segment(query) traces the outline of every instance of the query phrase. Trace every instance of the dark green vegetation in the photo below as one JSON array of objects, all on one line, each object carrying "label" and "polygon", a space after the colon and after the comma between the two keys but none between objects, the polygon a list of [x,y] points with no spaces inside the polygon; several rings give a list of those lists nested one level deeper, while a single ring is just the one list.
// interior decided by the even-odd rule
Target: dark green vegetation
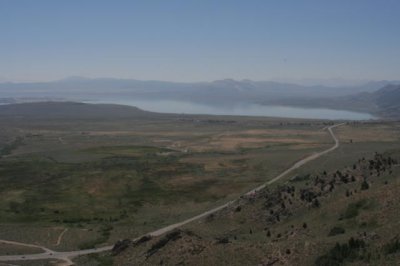
[{"label": "dark green vegetation", "polygon": [[[367,208],[368,204],[368,200],[364,199],[361,200],[356,202],[351,202],[347,207],[343,214],[340,217],[340,219],[350,219],[358,216],[360,212],[360,210],[365,209]],[[364,180],[362,184],[365,182]]]},{"label": "dark green vegetation", "polygon": [[23,138],[21,137],[17,137],[16,139],[11,142],[6,144],[1,148],[0,153],[0,159],[3,156],[11,154],[12,151],[17,148],[21,145],[23,144]]},{"label": "dark green vegetation", "polygon": [[391,241],[384,245],[383,249],[384,249],[385,254],[390,255],[388,254],[393,254],[399,252],[400,252],[400,241],[398,235],[396,238],[391,240]]},{"label": "dark green vegetation", "polygon": [[336,227],[336,226],[332,228],[329,233],[328,236],[333,236],[341,234],[344,234],[345,233],[345,229],[341,227]]},{"label": "dark green vegetation", "polygon": [[74,223],[97,221],[116,221],[126,218],[144,204],[156,204],[161,201],[168,202],[173,202],[179,198],[203,200],[198,188],[201,184],[187,187],[185,191],[169,189],[158,184],[160,179],[180,175],[195,173],[203,174],[204,170],[200,165],[178,162],[179,157],[157,155],[157,153],[165,152],[165,149],[126,146],[120,147],[113,146],[108,148],[102,147],[84,151],[91,153],[105,153],[106,157],[96,160],[77,163],[60,162],[54,159],[31,155],[0,161],[1,188],[21,193],[3,204],[8,204],[8,208],[2,209],[6,212],[0,219],[4,222],[46,221],[51,222]]},{"label": "dark green vegetation", "polygon": [[350,238],[348,243],[341,244],[337,243],[333,248],[329,250],[327,254],[319,257],[317,259],[315,262],[315,265],[320,266],[320,265],[333,266],[339,266],[346,262],[351,262],[359,260],[368,260],[370,259],[366,253],[366,245],[364,240]]}]

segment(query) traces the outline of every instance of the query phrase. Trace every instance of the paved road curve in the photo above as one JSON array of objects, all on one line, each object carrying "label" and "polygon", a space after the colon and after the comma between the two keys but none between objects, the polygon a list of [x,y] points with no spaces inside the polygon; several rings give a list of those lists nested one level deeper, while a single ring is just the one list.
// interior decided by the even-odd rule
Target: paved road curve
[{"label": "paved road curve", "polygon": [[[63,261],[58,265],[62,266],[73,265],[71,259],[81,255],[93,254],[111,250],[114,246],[107,246],[99,248],[90,249],[74,251],[62,252],[53,251],[43,246],[21,243],[12,241],[0,240],[1,243],[17,245],[40,248],[44,251],[44,253],[34,254],[0,256],[0,262],[9,261],[16,261],[39,260],[53,259]],[[313,154],[299,161],[274,178],[254,189],[246,193],[245,195],[249,195],[265,188],[265,187],[274,183],[294,170],[309,162],[322,156],[338,148],[339,146],[339,141],[332,131],[333,128],[343,125],[345,123],[341,123],[326,128],[334,141],[334,145],[326,150]],[[145,235],[158,236],[196,220],[200,219],[227,207],[234,203],[237,200],[233,200],[186,220],[170,225],[149,233]],[[133,240],[139,239],[139,237]]]}]

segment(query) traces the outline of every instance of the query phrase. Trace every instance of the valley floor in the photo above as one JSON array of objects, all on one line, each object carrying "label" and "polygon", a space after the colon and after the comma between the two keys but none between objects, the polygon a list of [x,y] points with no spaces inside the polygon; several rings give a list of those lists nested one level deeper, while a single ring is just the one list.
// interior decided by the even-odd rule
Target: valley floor
[{"label": "valley floor", "polygon": [[[0,239],[31,244],[51,249],[52,256],[57,257],[58,252],[105,248],[110,249],[120,239],[131,239],[190,218],[219,206],[227,207],[217,212],[209,213],[188,224],[179,224],[179,229],[160,236],[156,235],[140,244],[125,240],[119,250],[126,249],[114,257],[108,252],[77,257],[73,261],[79,265],[185,264],[192,265],[210,264],[247,265],[272,263],[278,265],[310,265],[333,248],[336,242],[343,244],[351,238],[363,240],[371,253],[371,261],[383,262],[382,247],[392,242],[385,233],[388,228],[397,228],[391,215],[383,222],[379,218],[386,205],[378,200],[363,202],[363,198],[375,197],[396,188],[399,168],[395,164],[375,172],[360,169],[377,155],[398,160],[400,147],[400,125],[395,122],[350,122],[334,130],[341,144],[337,149],[310,162],[307,157],[333,146],[332,137],[324,130],[333,122],[244,117],[214,116],[163,115],[142,113],[130,117],[111,119],[102,117],[68,118],[32,118],[0,116],[0,198]],[[310,189],[317,176],[335,187],[328,193],[314,190],[318,203],[301,200],[301,191]],[[19,255],[42,252],[36,247],[2,243],[0,255]],[[275,182],[259,189],[226,206],[224,204],[269,181],[299,161],[308,162]],[[357,235],[371,230],[382,238],[376,247]],[[360,209],[354,217],[339,220],[338,216],[348,208]],[[355,180],[344,184],[336,171],[350,175],[354,164]],[[54,260],[18,262],[14,265],[51,265]],[[278,191],[281,199],[276,201],[280,207],[264,202]],[[341,227],[346,232],[333,236],[327,236],[333,227]],[[282,187],[295,186],[294,193],[282,192]],[[359,191],[365,178],[370,189]],[[394,208],[398,199],[394,196],[390,199]],[[358,258],[352,257],[352,263],[364,263]],[[394,209],[387,208],[388,213],[395,213]],[[390,258],[397,259],[396,251]],[[307,260],[298,254],[307,254]],[[347,207],[353,203],[357,207]]]}]

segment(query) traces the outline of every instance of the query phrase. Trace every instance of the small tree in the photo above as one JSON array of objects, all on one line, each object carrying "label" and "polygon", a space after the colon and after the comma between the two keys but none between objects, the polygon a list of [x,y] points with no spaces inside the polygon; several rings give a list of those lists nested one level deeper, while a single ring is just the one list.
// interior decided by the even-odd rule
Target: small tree
[{"label": "small tree", "polygon": [[316,208],[320,207],[320,203],[318,199],[316,197],[313,201],[312,206]]},{"label": "small tree", "polygon": [[366,182],[365,178],[361,185],[361,190],[365,190],[369,189],[369,185],[367,181]]}]

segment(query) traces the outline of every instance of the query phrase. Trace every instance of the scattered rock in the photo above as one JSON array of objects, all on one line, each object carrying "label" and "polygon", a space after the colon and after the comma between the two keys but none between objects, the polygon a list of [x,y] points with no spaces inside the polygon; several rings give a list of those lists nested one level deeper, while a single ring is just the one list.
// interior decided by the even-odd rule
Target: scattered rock
[{"label": "scattered rock", "polygon": [[133,241],[133,246],[137,246],[150,240],[151,240],[152,237],[149,235],[148,235],[141,237],[141,238],[134,242]]},{"label": "scattered rock", "polygon": [[182,237],[181,235],[182,231],[180,230],[175,230],[169,233],[154,244],[152,246],[147,252],[146,256],[147,258],[153,255],[159,250],[165,246],[168,242],[172,241],[176,241],[176,240],[181,238]]},{"label": "scattered rock", "polygon": [[128,239],[123,239],[125,240],[120,240],[116,242],[112,250],[112,253],[114,256],[119,254],[127,248],[132,244],[132,241]]},{"label": "scattered rock", "polygon": [[216,244],[226,244],[230,243],[229,238],[227,237],[223,237],[221,238],[217,238]]}]

